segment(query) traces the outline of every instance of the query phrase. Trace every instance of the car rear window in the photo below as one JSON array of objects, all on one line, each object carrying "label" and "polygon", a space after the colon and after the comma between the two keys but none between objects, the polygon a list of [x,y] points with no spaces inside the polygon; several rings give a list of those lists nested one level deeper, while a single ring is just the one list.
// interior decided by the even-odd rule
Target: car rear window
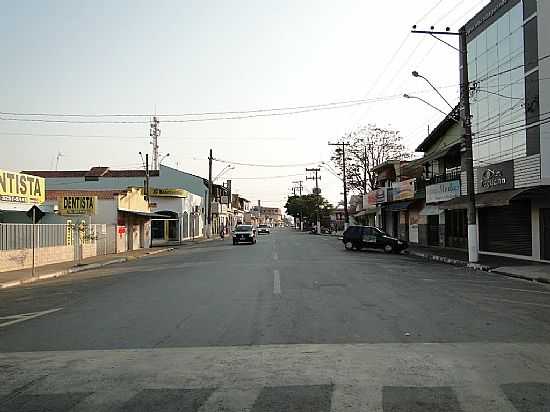
[{"label": "car rear window", "polygon": [[252,230],[252,226],[250,225],[239,225],[237,226],[236,227],[236,231],[250,231]]}]

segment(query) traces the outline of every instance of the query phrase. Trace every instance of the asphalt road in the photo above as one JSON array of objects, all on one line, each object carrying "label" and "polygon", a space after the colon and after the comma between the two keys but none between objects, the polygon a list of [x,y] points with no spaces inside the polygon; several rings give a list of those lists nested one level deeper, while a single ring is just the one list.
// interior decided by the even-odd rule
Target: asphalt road
[{"label": "asphalt road", "polygon": [[123,410],[246,411],[504,411],[529,411],[550,410],[550,288],[520,280],[424,261],[404,255],[388,255],[373,251],[347,252],[336,238],[298,233],[291,230],[278,230],[260,237],[257,244],[232,246],[229,238],[181,248],[171,253],[28,286],[0,291],[0,411],[70,410],[79,411]]}]

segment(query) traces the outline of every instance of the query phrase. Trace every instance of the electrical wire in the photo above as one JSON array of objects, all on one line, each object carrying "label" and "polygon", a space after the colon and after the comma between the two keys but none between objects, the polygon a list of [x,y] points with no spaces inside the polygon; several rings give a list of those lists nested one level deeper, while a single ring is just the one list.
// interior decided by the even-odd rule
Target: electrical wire
[{"label": "electrical wire", "polygon": [[231,161],[215,158],[212,160],[223,163],[243,166],[260,167],[272,167],[276,168],[281,167],[303,167],[320,163],[320,161],[311,162],[307,163],[293,164],[278,165],[272,164],[257,164],[237,162]]},{"label": "electrical wire", "polygon": [[232,177],[232,180],[255,180],[272,179],[287,178],[292,177],[303,176],[303,173],[299,173],[297,174],[282,175],[274,176],[267,176],[247,177]]}]

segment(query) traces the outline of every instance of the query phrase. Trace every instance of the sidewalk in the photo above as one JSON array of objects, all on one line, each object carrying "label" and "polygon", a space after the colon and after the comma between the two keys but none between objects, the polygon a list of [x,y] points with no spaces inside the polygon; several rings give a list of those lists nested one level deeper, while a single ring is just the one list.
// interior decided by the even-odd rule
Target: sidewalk
[{"label": "sidewalk", "polygon": [[35,275],[33,278],[31,269],[25,269],[13,271],[0,272],[0,289],[3,289],[29,283],[63,276],[78,272],[97,268],[117,263],[121,263],[147,256],[176,249],[172,247],[168,248],[159,248],[141,249],[122,253],[97,256],[81,260],[77,265],[75,261],[69,261],[48,265],[40,266],[35,268]]},{"label": "sidewalk", "polygon": [[429,247],[414,245],[410,245],[407,251],[410,255],[438,262],[468,267],[473,269],[486,271],[507,276],[546,283],[550,283],[550,264],[525,260],[489,255],[479,255],[479,263],[473,264],[468,262],[468,252],[463,250],[433,247]]}]

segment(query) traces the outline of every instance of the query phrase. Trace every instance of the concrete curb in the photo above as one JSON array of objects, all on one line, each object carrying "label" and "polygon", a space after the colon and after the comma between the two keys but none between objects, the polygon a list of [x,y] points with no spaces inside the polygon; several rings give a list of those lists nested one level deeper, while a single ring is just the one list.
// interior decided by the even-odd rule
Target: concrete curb
[{"label": "concrete curb", "polygon": [[419,252],[409,252],[409,255],[418,257],[437,262],[442,263],[465,267],[472,269],[496,274],[508,277],[543,283],[550,284],[550,279],[545,278],[536,276],[523,275],[519,274],[514,274],[507,272],[501,270],[493,269],[489,266],[475,263],[471,263],[464,261],[441,256],[433,255],[428,254]]},{"label": "concrete curb", "polygon": [[64,276],[83,271],[95,269],[118,263],[124,263],[129,261],[143,258],[161,253],[175,250],[177,248],[171,247],[148,252],[141,256],[129,256],[113,259],[105,262],[97,263],[93,263],[76,266],[61,270],[33,277],[2,283],[0,285],[0,289],[4,289],[22,285]]},{"label": "concrete curb", "polygon": [[471,269],[489,272],[491,269],[489,266],[475,263],[471,263],[464,261],[442,256],[428,254],[419,252],[409,251],[408,253],[409,255],[419,257],[424,259],[441,263],[450,264],[456,266],[466,267]]},{"label": "concrete curb", "polygon": [[490,272],[509,277],[521,279],[536,282],[548,284],[550,284],[550,279],[549,279],[542,277],[526,275],[516,274],[511,273],[494,269],[496,270],[490,270]]}]

